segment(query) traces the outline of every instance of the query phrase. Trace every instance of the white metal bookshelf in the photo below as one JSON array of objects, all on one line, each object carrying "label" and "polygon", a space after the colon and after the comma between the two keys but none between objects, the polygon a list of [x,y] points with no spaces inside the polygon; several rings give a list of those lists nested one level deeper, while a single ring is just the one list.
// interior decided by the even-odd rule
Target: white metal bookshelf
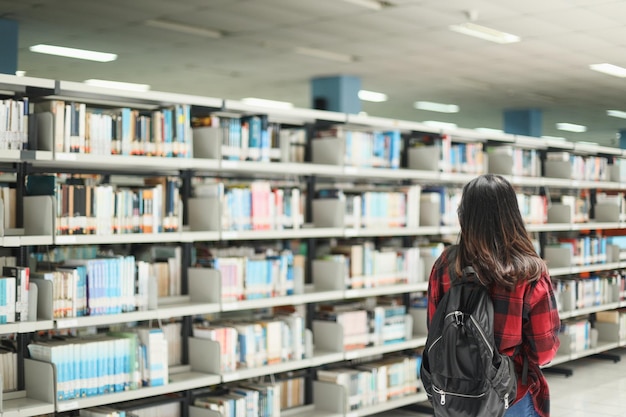
[{"label": "white metal bookshelf", "polygon": [[[135,93],[88,86],[79,83],[0,75],[0,90],[25,91],[28,86],[50,90],[49,99],[67,99],[111,106],[123,105],[140,109],[150,109],[175,104],[182,104],[243,114],[266,114],[271,122],[301,125],[322,121],[370,129],[398,129],[404,132],[419,132],[450,135],[454,142],[486,142],[529,148],[558,149],[592,155],[599,154],[626,157],[622,150],[559,142],[506,134],[487,134],[468,129],[444,131],[415,122],[305,109],[277,110],[248,105],[237,101],[160,92]],[[158,173],[177,175],[186,170],[213,175],[222,173],[261,178],[313,176],[326,179],[383,181],[458,186],[474,178],[477,174],[406,168],[392,169],[354,167],[328,161],[311,163],[233,161],[201,157],[187,158],[78,154],[38,150],[34,151],[0,151],[0,162],[27,162],[36,167],[60,172],[66,169],[122,172],[140,175]],[[333,333],[324,335],[310,358],[253,369],[244,369],[220,375],[208,369],[205,362],[192,358],[189,368],[172,374],[169,385],[148,387],[133,391],[67,401],[55,401],[54,396],[54,365],[26,359],[26,391],[13,395],[4,393],[2,415],[26,417],[57,411],[65,411],[176,392],[277,373],[320,366],[421,347],[426,339],[424,335],[412,334],[403,342],[351,351],[338,350],[341,329],[333,328]],[[284,305],[297,305],[374,296],[427,291],[427,282],[422,282],[367,288],[347,289],[313,277],[313,284],[302,287],[302,291],[288,296],[233,302],[221,301],[219,286],[199,282],[191,273],[189,296],[168,304],[159,304],[157,309],[122,314],[46,320],[0,325],[0,333],[29,333],[41,330],[105,325],[266,308]],[[453,226],[422,226],[414,228],[361,228],[316,226],[290,230],[247,231],[211,230],[184,230],[174,233],[110,235],[55,235],[54,219],[46,218],[47,223],[34,234],[1,237],[0,242],[4,247],[135,243],[160,243],[339,238],[456,235],[460,228]],[[329,410],[320,403],[345,404],[342,390],[330,389],[323,399],[314,399],[314,404],[285,413],[292,416],[351,417],[370,415],[426,400],[426,395],[420,392],[359,410]],[[573,190],[581,189],[626,190],[626,178],[608,181],[586,181],[561,178],[506,176],[515,186]],[[531,232],[554,232],[626,228],[626,222],[616,220],[580,224],[565,222],[527,225]],[[595,348],[582,352],[562,353],[552,362],[552,366],[624,345],[623,341],[600,340]],[[619,269],[625,267],[620,261],[610,263],[549,269],[553,276]],[[625,301],[562,312],[561,318],[582,316],[600,311],[626,307]],[[36,207],[30,217],[42,217],[50,207]]]}]

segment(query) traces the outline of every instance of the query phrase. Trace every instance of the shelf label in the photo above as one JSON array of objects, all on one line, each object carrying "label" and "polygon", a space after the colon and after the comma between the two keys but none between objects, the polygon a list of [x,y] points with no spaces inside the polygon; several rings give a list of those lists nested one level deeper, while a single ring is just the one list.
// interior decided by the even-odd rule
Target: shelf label
[{"label": "shelf label", "polygon": [[344,234],[347,237],[351,237],[358,236],[359,234],[359,230],[357,229],[351,228],[347,228],[349,229],[345,229]]},{"label": "shelf label", "polygon": [[58,321],[57,323],[57,327],[62,328],[78,327],[78,322],[76,319],[72,319],[70,320],[66,320]]},{"label": "shelf label", "polygon": [[239,237],[239,233],[234,231],[224,231],[226,232],[222,232],[222,239],[225,240],[236,239]]},{"label": "shelf label", "polygon": [[358,351],[349,351],[345,353],[345,357],[347,361],[348,360],[354,359],[359,357],[359,355]]},{"label": "shelf label", "polygon": [[76,154],[66,153],[57,153],[55,154],[55,158],[56,160],[67,161],[75,161],[77,158]]},{"label": "shelf label", "polygon": [[79,405],[77,401],[73,401],[65,403],[60,401],[57,405],[57,411],[67,411],[77,409],[79,408]]},{"label": "shelf label", "polygon": [[347,166],[349,167],[344,167],[344,172],[347,174],[349,174],[353,175],[358,174],[359,171],[358,168],[354,167],[351,167]]},{"label": "shelf label", "polygon": [[77,242],[77,237],[75,236],[56,236],[55,239],[56,243],[61,244],[73,244]]}]

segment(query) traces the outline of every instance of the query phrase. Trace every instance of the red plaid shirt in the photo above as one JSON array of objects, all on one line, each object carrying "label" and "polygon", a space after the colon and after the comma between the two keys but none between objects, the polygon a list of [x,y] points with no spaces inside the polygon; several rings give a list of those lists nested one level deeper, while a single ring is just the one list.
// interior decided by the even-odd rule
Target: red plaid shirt
[{"label": "red plaid shirt", "polygon": [[[549,391],[547,382],[539,367],[548,363],[553,359],[559,346],[558,337],[560,322],[549,274],[546,270],[539,280],[530,283],[526,281],[519,283],[512,292],[495,286],[489,289],[494,307],[494,333],[495,341],[501,353],[514,357],[518,378],[517,401],[530,391],[536,409],[541,417],[549,417]],[[447,256],[450,250],[446,250],[436,261],[430,274],[428,292],[428,321],[429,325],[439,302],[450,286],[449,262]],[[528,357],[528,372],[527,385],[522,385],[521,377],[523,360],[521,355],[514,355],[519,348]]]}]

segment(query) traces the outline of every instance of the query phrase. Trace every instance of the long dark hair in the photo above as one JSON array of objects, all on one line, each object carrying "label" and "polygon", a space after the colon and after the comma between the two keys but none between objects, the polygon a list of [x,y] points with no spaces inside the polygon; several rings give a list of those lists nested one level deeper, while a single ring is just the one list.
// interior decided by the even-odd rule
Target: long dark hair
[{"label": "long dark hair", "polygon": [[489,286],[493,284],[512,290],[520,280],[535,281],[546,268],[544,262],[536,252],[524,225],[520,212],[515,191],[509,182],[501,176],[492,174],[484,174],[472,180],[464,186],[461,201],[458,208],[458,214],[461,230],[455,268],[458,275],[466,265],[472,265],[483,283]]}]

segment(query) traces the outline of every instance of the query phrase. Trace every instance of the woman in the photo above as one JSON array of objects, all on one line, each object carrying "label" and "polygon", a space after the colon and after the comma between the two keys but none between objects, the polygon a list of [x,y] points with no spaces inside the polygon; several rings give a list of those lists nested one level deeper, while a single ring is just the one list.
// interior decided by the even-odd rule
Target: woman
[{"label": "woman", "polygon": [[[463,267],[472,265],[482,283],[488,287],[494,306],[494,337],[500,352],[514,358],[517,376],[517,391],[516,402],[505,412],[505,417],[549,417],[549,392],[547,382],[539,366],[551,362],[559,346],[558,334],[560,322],[550,279],[545,263],[537,254],[524,226],[513,187],[502,176],[487,174],[476,178],[465,185],[458,211],[461,233],[455,252],[448,249],[437,259],[431,271],[428,294],[428,320],[429,324],[439,302],[450,286],[450,268],[454,268],[457,276],[461,276]],[[522,381],[523,356],[529,359],[526,385]],[[453,260],[451,254],[456,253]]]}]

